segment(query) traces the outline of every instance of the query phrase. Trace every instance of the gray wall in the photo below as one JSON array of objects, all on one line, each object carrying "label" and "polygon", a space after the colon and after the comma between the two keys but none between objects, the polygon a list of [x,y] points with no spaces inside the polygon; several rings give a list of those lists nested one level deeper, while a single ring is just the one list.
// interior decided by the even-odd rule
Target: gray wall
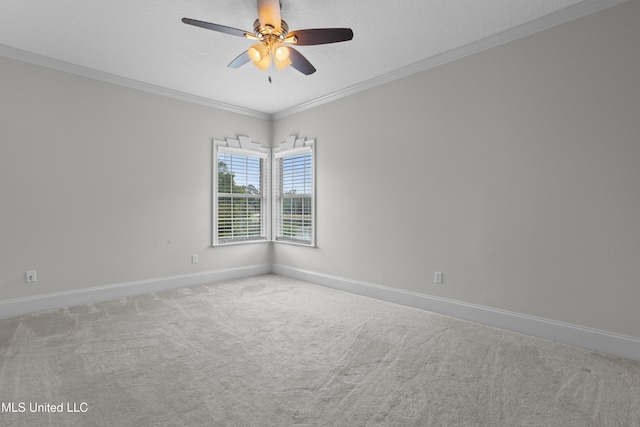
[{"label": "gray wall", "polygon": [[[276,143],[293,134],[317,139],[317,250],[274,244],[274,263],[287,266],[502,309],[640,338],[640,144],[640,1],[632,2],[466,58],[275,122],[274,139]],[[444,271],[445,284],[433,285],[433,272]]]},{"label": "gray wall", "polygon": [[[0,57],[0,300],[134,281],[269,263],[269,244],[211,248],[211,139],[245,135],[265,144],[270,142],[270,122],[157,96]],[[25,284],[24,271],[34,269],[38,274],[37,283]],[[191,254],[200,254],[200,264],[191,265]]]}]

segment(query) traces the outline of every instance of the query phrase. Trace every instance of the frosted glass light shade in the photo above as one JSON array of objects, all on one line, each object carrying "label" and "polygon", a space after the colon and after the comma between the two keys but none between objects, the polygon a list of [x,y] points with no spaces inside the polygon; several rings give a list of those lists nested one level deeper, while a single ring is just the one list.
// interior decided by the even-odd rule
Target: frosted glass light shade
[{"label": "frosted glass light shade", "polygon": [[292,64],[289,56],[289,50],[286,46],[281,43],[275,43],[272,47],[272,51],[275,63],[278,70],[281,70]]},{"label": "frosted glass light shade", "polygon": [[269,53],[265,45],[261,43],[259,43],[250,47],[247,52],[249,57],[252,61],[255,66],[262,70],[266,70],[268,68],[270,59]]},{"label": "frosted glass light shade", "polygon": [[289,50],[286,46],[281,43],[277,43],[273,45],[272,50],[274,54],[275,59],[279,61],[285,61],[289,56]]}]

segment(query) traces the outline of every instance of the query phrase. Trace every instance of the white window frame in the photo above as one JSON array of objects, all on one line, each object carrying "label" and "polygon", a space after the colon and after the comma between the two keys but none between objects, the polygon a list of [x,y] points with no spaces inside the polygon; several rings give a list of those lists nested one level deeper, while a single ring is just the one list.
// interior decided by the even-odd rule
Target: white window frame
[{"label": "white window frame", "polygon": [[[271,242],[271,149],[263,147],[258,143],[252,141],[247,137],[241,136],[237,139],[213,140],[212,213],[212,246],[224,246],[236,244],[242,244],[264,242]],[[218,204],[219,200],[218,177],[218,163],[219,153],[225,153],[260,158],[264,167],[262,175],[264,181],[261,190],[261,195],[262,212],[264,216],[261,220],[261,224],[262,232],[260,237],[255,239],[247,239],[227,240],[219,239],[218,232]]]},{"label": "white window frame", "polygon": [[[316,205],[315,172],[316,170],[315,141],[291,136],[278,147],[273,149],[272,173],[273,191],[272,189],[273,199],[272,204],[274,211],[272,216],[273,220],[272,228],[273,238],[274,242],[316,247]],[[310,196],[311,202],[311,237],[309,241],[289,238],[282,235],[281,231],[282,227],[279,223],[281,215],[278,211],[281,208],[284,197],[283,190],[283,184],[278,172],[280,162],[283,158],[311,153],[311,194],[306,193],[297,195],[294,197]]]}]

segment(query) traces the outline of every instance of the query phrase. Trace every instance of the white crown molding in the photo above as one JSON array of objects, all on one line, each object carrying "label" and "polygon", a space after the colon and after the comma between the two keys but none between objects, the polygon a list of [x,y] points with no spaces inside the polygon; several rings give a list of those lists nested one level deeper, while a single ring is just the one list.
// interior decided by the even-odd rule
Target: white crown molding
[{"label": "white crown molding", "polygon": [[39,295],[31,297],[0,301],[0,318],[12,317],[47,310],[57,309],[85,304],[112,300],[125,297],[183,287],[216,282],[271,273],[271,264],[263,264],[230,269],[211,271],[123,283],[70,291]]},{"label": "white crown molding", "polygon": [[206,98],[193,95],[119,76],[73,64],[0,44],[0,55],[6,57],[24,62],[105,82],[153,94],[167,97],[191,103],[210,107],[265,120],[271,120],[270,114],[244,108]]},{"label": "white crown molding", "polygon": [[577,4],[540,18],[466,45],[462,46],[368,80],[351,86],[341,90],[272,114],[272,120],[276,120],[319,106],[405,77],[434,68],[488,49],[502,45],[574,20],[610,8],[629,0],[586,0]]},{"label": "white crown molding", "polygon": [[618,5],[629,0],[584,0],[584,1],[551,14],[475,42],[440,54],[335,92],[272,114],[256,111],[146,83],[72,64],[0,44],[0,55],[25,62],[74,74],[150,93],[261,119],[274,121],[396,80],[427,70],[500,45],[505,44],[559,25]]},{"label": "white crown molding", "polygon": [[640,361],[640,338],[631,337],[556,321],[454,300],[358,281],[278,264],[273,264],[272,273],[376,299],[445,315],[460,319],[569,345],[634,360]]}]

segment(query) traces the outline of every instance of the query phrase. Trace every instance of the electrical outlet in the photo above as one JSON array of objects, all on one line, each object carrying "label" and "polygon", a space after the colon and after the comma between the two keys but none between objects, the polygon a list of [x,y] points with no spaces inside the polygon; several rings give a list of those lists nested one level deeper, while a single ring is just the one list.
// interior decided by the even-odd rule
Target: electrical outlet
[{"label": "electrical outlet", "polygon": [[192,264],[197,264],[199,260],[198,258],[198,254],[193,254],[191,260],[192,260]]},{"label": "electrical outlet", "polygon": [[436,271],[434,275],[434,283],[438,284],[442,284],[443,282],[443,273],[441,272]]},{"label": "electrical outlet", "polygon": [[37,279],[35,270],[31,270],[26,272],[26,282],[30,283],[32,282],[36,282]]}]

